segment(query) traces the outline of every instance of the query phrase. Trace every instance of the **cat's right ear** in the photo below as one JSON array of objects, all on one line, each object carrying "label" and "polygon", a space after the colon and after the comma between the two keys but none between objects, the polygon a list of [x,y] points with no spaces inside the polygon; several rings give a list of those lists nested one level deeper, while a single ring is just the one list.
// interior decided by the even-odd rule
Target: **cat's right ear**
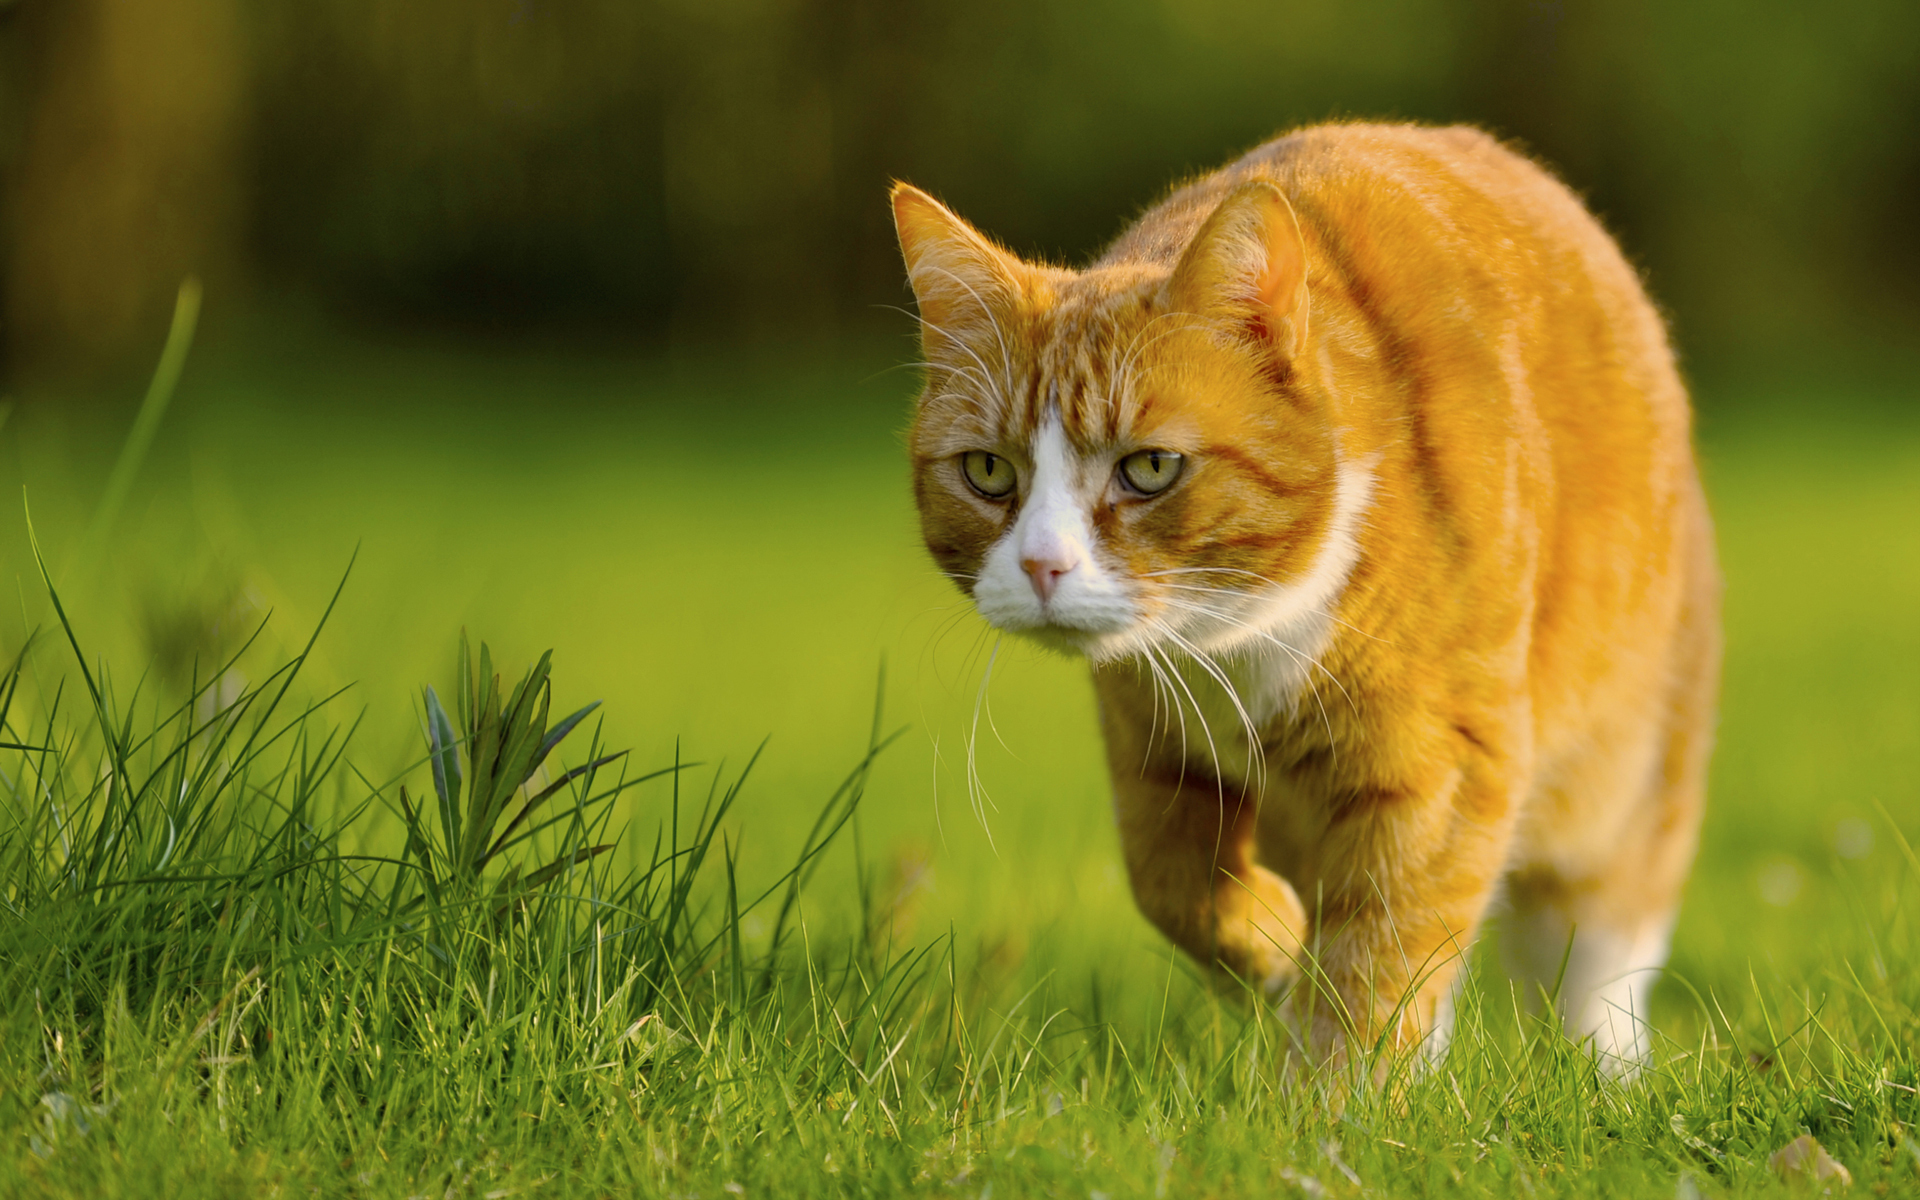
[{"label": "cat's right ear", "polygon": [[1283,358],[1291,362],[1306,344],[1309,310],[1304,241],[1293,208],[1279,186],[1263,179],[1241,185],[1223,200],[1194,236],[1168,283],[1168,301],[1176,311],[1219,317],[1253,326],[1270,339]]},{"label": "cat's right ear", "polygon": [[918,303],[924,342],[933,343],[944,337],[960,342],[982,334],[990,335],[998,314],[1025,290],[1031,273],[1026,264],[998,247],[930,195],[906,183],[895,182],[891,194],[895,225],[910,283]]}]

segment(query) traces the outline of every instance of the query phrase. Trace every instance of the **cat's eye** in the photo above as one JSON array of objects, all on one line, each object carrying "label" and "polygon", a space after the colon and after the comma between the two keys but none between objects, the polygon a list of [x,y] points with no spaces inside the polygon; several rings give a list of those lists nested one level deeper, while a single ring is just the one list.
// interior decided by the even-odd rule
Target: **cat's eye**
[{"label": "cat's eye", "polygon": [[1180,454],[1164,450],[1149,449],[1136,452],[1121,460],[1119,470],[1123,480],[1130,489],[1142,495],[1154,495],[1164,491],[1177,479],[1182,469],[1184,458]]},{"label": "cat's eye", "polygon": [[985,451],[975,450],[966,452],[962,457],[962,470],[969,484],[982,496],[992,499],[1003,499],[1012,492],[1016,484],[1016,475],[1012,464],[1005,458]]}]

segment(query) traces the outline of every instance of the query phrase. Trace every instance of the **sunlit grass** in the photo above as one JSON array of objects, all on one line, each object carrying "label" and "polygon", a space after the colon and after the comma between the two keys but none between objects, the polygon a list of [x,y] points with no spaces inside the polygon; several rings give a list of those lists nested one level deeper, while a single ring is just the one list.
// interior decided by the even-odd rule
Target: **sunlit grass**
[{"label": "sunlit grass", "polygon": [[[1768,1154],[1808,1130],[1855,1173],[1857,1188],[1914,1188],[1916,952],[1904,910],[1915,866],[1899,834],[1920,825],[1920,430],[1875,410],[1727,412],[1703,437],[1730,584],[1728,690],[1709,829],[1655,1018],[1665,1037],[1658,1070],[1623,1091],[1522,1016],[1496,973],[1484,972],[1447,1063],[1335,1114],[1274,1069],[1285,1034],[1261,1014],[1207,991],[1134,913],[1120,877],[1085,684],[1069,664],[1003,648],[980,747],[992,844],[968,806],[963,751],[986,642],[917,551],[897,443],[906,381],[843,368],[669,372],[581,360],[442,360],[363,350],[318,373],[244,362],[192,373],[121,519],[106,568],[65,598],[111,720],[100,721],[18,531],[7,535],[23,610],[5,649],[41,627],[1,739],[54,751],[0,751],[8,798],[0,848],[6,926],[0,1102],[9,1188],[52,1193],[259,1194],[274,1188],[357,1194],[727,1194],[1062,1194],[1651,1194],[1765,1189]],[[525,845],[522,875],[569,864],[514,904],[427,898],[398,786],[436,805],[423,684],[456,695],[451,648],[462,625],[489,639],[509,681],[552,645],[555,713],[599,699],[597,745],[557,750],[549,777],[628,746],[627,778],[668,771]],[[56,580],[118,446],[44,411],[7,428]],[[294,663],[301,675],[248,757],[185,725],[259,712]],[[76,889],[62,828],[108,829],[135,822]],[[155,781],[150,816],[111,808],[119,779]],[[304,649],[357,544],[360,556],[324,634]],[[625,943],[639,913],[668,934]],[[874,679],[884,657],[889,695],[876,724]],[[810,885],[780,916],[800,862]]]}]

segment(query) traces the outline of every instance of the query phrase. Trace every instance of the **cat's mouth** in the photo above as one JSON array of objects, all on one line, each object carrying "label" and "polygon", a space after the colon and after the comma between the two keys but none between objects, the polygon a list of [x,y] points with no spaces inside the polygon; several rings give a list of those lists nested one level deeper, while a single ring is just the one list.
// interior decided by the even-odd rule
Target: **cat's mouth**
[{"label": "cat's mouth", "polygon": [[1193,606],[1163,603],[1150,595],[1129,598],[1109,597],[1085,611],[1070,605],[1043,603],[1012,614],[996,614],[984,604],[975,605],[994,627],[1066,656],[1083,658],[1096,665],[1170,652],[1178,656],[1206,656],[1224,651],[1245,639],[1240,635],[1249,625],[1237,606],[1231,609],[1215,604],[1204,615],[1182,610]]},{"label": "cat's mouth", "polygon": [[1131,611],[1124,613],[1111,611],[1115,606],[1107,605],[1097,614],[1047,611],[1054,605],[1041,606],[1039,610],[1010,614],[996,614],[983,605],[977,605],[978,610],[996,628],[1054,652],[1098,664],[1139,653],[1143,635],[1137,616]]},{"label": "cat's mouth", "polygon": [[1069,626],[1046,624],[1017,631],[1023,636],[1051,650],[1071,656],[1098,659],[1100,646],[1114,635]]}]

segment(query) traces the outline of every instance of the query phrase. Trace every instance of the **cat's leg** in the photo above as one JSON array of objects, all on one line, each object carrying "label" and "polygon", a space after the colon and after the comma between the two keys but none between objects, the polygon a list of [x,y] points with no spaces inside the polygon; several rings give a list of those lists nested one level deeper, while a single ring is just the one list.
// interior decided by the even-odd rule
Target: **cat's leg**
[{"label": "cat's leg", "polygon": [[1295,977],[1307,916],[1294,890],[1284,879],[1253,860],[1255,802],[1240,790],[1199,772],[1148,773],[1114,773],[1116,819],[1133,893],[1143,914],[1177,945],[1202,963],[1216,963],[1246,981],[1273,992]]},{"label": "cat's leg", "polygon": [[1383,1076],[1399,1053],[1416,1050],[1427,1062],[1443,1057],[1452,1039],[1453,1008],[1464,980],[1464,970],[1491,885],[1440,910],[1416,911],[1419,902],[1410,898],[1404,906],[1375,902],[1321,924],[1319,939],[1309,948],[1306,973],[1287,998],[1284,1016],[1305,1037],[1312,1059],[1337,1074],[1353,1062],[1353,1053],[1378,1047],[1389,1056],[1372,1064],[1376,1079]]},{"label": "cat's leg", "polygon": [[1470,976],[1467,954],[1463,951],[1456,966],[1452,982],[1437,1004],[1435,1015],[1421,1047],[1424,1058],[1429,1064],[1438,1062],[1444,1058],[1451,1044],[1459,1003]]},{"label": "cat's leg", "polygon": [[1570,1035],[1588,1041],[1602,1065],[1615,1074],[1631,1074],[1644,1062],[1651,1050],[1650,1006],[1652,990],[1665,963],[1677,904],[1636,901],[1629,906],[1592,888],[1535,876],[1516,880],[1509,891],[1510,912],[1503,924],[1501,943],[1509,972],[1531,1002],[1544,994],[1553,1001]]},{"label": "cat's leg", "polygon": [[1511,974],[1528,993],[1553,995],[1570,1035],[1590,1039],[1602,1063],[1616,1073],[1631,1074],[1651,1053],[1650,1000],[1665,962],[1685,883],[1693,861],[1703,808],[1720,653],[1717,619],[1718,584],[1710,560],[1697,564],[1674,641],[1665,703],[1649,706],[1660,717],[1641,739],[1619,739],[1610,760],[1563,773],[1558,837],[1540,839],[1542,852],[1518,865],[1508,884],[1509,908],[1501,940]]},{"label": "cat's leg", "polygon": [[1678,722],[1656,764],[1651,794],[1633,798],[1634,810],[1610,840],[1591,839],[1578,855],[1562,854],[1553,863],[1520,868],[1510,880],[1502,941],[1511,975],[1529,995],[1552,995],[1571,1036],[1590,1040],[1602,1063],[1616,1073],[1629,1074],[1645,1061],[1651,1049],[1650,1000],[1666,959],[1684,885],[1692,863],[1703,804],[1708,730],[1705,718]]},{"label": "cat's leg", "polygon": [[1313,924],[1306,976],[1287,999],[1288,1014],[1306,1036],[1313,1057],[1338,1078],[1344,1066],[1360,1067],[1352,1055],[1380,1046],[1389,1056],[1369,1064],[1378,1079],[1400,1052],[1421,1049],[1429,1059],[1443,1052],[1451,1035],[1452,1012],[1470,949],[1501,878],[1521,786],[1520,761],[1475,748],[1449,758],[1436,758],[1417,780],[1347,796],[1312,852],[1321,866],[1305,881]]},{"label": "cat's leg", "polygon": [[1178,946],[1202,964],[1217,964],[1250,983],[1274,992],[1294,978],[1308,921],[1296,892],[1279,874],[1255,861],[1259,801],[1251,789],[1182,759],[1169,737],[1153,691],[1130,671],[1095,671],[1120,842],[1136,902],[1144,915]]}]

